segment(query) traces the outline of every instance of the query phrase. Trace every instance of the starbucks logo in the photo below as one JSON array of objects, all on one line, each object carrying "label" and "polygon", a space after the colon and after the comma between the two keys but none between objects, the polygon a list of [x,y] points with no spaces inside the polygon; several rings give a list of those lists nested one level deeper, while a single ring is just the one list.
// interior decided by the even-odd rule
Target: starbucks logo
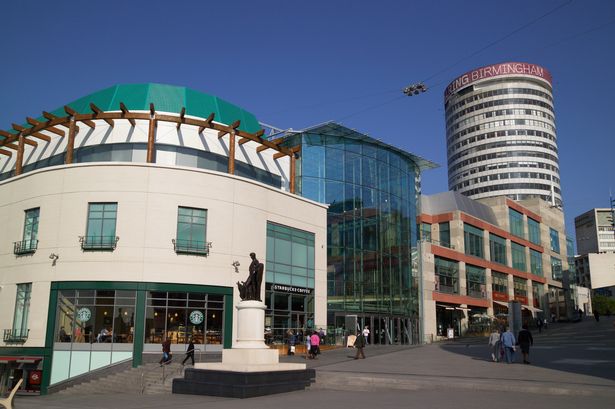
[{"label": "starbucks logo", "polygon": [[202,312],[197,310],[193,311],[192,311],[189,316],[190,320],[191,323],[196,325],[201,324],[204,320],[204,316]]},{"label": "starbucks logo", "polygon": [[83,307],[84,308],[80,308],[77,312],[77,319],[81,322],[86,322],[90,320],[91,318],[91,313],[90,309]]}]

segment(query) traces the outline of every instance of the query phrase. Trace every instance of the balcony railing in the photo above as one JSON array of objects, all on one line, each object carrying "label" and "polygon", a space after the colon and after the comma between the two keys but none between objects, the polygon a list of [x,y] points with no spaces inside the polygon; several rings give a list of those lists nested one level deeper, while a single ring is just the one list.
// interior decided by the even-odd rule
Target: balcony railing
[{"label": "balcony railing", "polygon": [[79,239],[81,246],[82,250],[114,250],[119,240],[119,236],[80,236]]},{"label": "balcony railing", "polygon": [[8,344],[22,344],[26,342],[29,333],[29,329],[22,330],[20,329],[4,329],[3,341]]},{"label": "balcony railing", "polygon": [[420,240],[426,242],[439,246],[449,248],[454,250],[455,248],[455,246],[450,243],[442,241],[435,240],[433,239],[423,238]]},{"label": "balcony railing", "polygon": [[476,298],[486,298],[486,295],[484,291],[468,289],[468,296]]},{"label": "balcony railing", "polygon": [[179,254],[179,253],[186,254],[193,254],[207,256],[212,245],[212,242],[196,241],[192,240],[176,239],[171,239],[174,246],[174,251]]},{"label": "balcony railing", "polygon": [[20,241],[14,242],[14,254],[17,255],[21,255],[33,253],[36,251],[38,244],[38,240],[22,240],[24,241]]}]

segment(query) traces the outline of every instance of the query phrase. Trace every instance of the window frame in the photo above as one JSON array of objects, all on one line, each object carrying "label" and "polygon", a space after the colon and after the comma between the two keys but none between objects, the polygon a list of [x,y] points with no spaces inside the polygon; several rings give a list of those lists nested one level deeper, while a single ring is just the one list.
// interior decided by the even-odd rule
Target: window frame
[{"label": "window frame", "polygon": [[[176,236],[172,241],[174,245],[174,251],[178,254],[194,254],[207,256],[212,243],[207,241],[207,227],[208,209],[199,208],[184,206],[178,206],[177,213]],[[182,225],[187,225],[190,233],[190,239],[187,240],[181,237],[180,230]],[[194,233],[199,233],[198,238],[202,238],[202,240],[193,240]],[[203,223],[194,222],[195,218],[203,220]],[[183,217],[189,217],[190,221],[182,221]],[[190,210],[190,214],[183,214],[180,212]]]},{"label": "window frame", "polygon": [[[116,235],[117,231],[118,202],[89,202],[88,205],[86,231],[86,235],[80,237],[82,250],[114,250],[119,239]],[[113,233],[109,235],[104,235],[105,229],[105,221],[108,221],[113,219]],[[100,212],[92,208],[95,206],[99,206],[102,205],[102,218],[96,218],[92,217],[92,212]],[[100,229],[93,227],[94,222],[100,220]],[[99,230],[101,234],[97,235],[91,234],[94,229]],[[115,213],[114,217],[105,217],[105,213]],[[110,210],[112,206],[115,206],[114,210]],[[108,205],[110,209],[106,209]]]}]

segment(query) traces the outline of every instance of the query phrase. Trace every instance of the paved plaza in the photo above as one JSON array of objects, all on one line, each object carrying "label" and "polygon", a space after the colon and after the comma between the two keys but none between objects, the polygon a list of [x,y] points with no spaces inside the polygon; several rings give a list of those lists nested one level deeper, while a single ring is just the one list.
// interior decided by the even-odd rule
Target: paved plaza
[{"label": "paved plaza", "polygon": [[[604,318],[598,323],[587,317],[583,322],[566,324],[553,324],[541,334],[534,333],[535,343],[530,355],[531,365],[521,365],[519,355],[515,364],[491,363],[486,338],[471,338],[438,344],[414,347],[386,346],[367,346],[365,360],[352,360],[354,350],[340,349],[324,352],[318,360],[308,361],[308,365],[316,370],[316,383],[305,391],[241,400],[201,396],[161,395],[132,395],[124,394],[85,396],[71,396],[17,397],[16,402],[18,408],[163,408],[172,407],[176,409],[203,407],[229,408],[248,407],[255,409],[288,406],[295,408],[332,407],[424,408],[493,406],[499,409],[508,408],[614,408],[615,402],[615,318]],[[302,356],[281,358],[287,362],[306,362]]]}]

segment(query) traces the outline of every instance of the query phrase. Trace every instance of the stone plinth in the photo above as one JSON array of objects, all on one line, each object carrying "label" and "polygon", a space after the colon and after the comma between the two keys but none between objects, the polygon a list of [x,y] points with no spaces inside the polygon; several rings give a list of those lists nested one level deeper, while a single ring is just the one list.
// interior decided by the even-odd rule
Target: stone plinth
[{"label": "stone plinth", "polygon": [[243,398],[300,390],[310,385],[315,376],[314,369],[306,370],[306,364],[279,363],[279,350],[268,348],[264,342],[264,319],[266,307],[262,301],[240,301],[237,307],[237,335],[232,349],[223,350],[222,363],[197,363],[193,369],[186,369],[184,379],[173,379],[173,393],[186,394],[195,394]]}]

